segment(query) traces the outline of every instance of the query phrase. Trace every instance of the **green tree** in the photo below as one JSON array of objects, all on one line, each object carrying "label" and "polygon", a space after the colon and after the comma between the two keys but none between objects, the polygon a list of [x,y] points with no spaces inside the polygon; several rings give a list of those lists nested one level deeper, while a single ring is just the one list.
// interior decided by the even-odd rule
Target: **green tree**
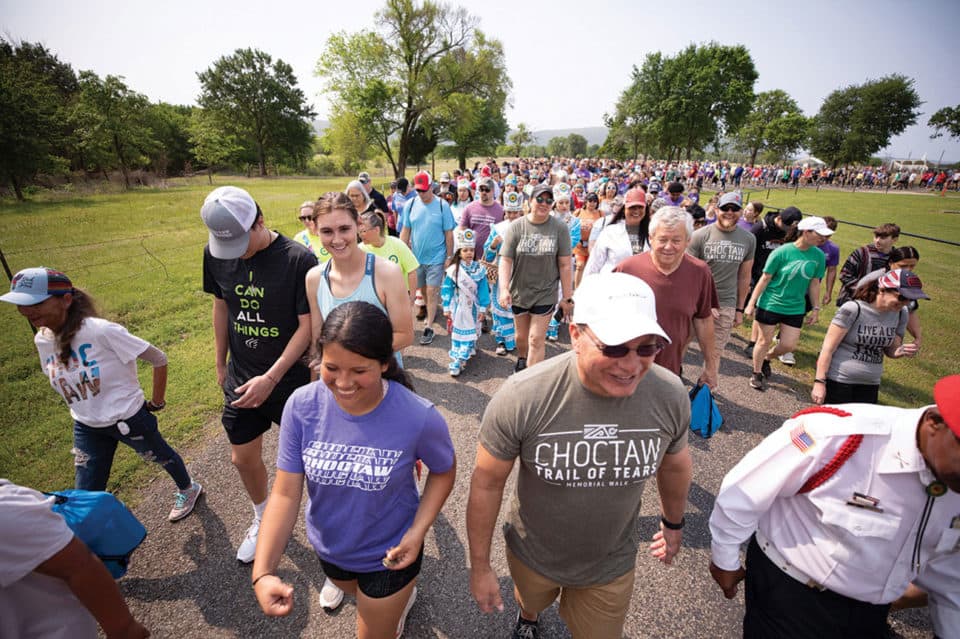
[{"label": "green tree", "polygon": [[935,131],[930,137],[934,139],[942,136],[945,130],[952,138],[960,138],[960,105],[953,107],[944,107],[932,115],[928,122],[928,126],[934,127]]},{"label": "green tree", "polygon": [[218,120],[202,108],[196,108],[191,114],[188,129],[192,153],[199,163],[206,166],[208,181],[212,186],[212,177],[215,166],[225,163],[237,157],[242,148],[239,142],[233,134],[220,128]]},{"label": "green tree", "polygon": [[126,189],[130,187],[130,168],[146,165],[149,161],[148,156],[155,151],[158,144],[149,127],[146,115],[151,105],[147,97],[130,89],[120,77],[109,75],[102,79],[91,71],[81,71],[79,78],[80,92],[72,114],[78,138],[78,145],[87,164],[98,168],[106,175],[107,168],[115,166],[121,171]]},{"label": "green tree", "polygon": [[756,96],[750,112],[745,121],[733,137],[735,148],[749,154],[749,164],[755,164],[758,154],[765,151],[771,157],[781,159],[793,153],[801,147],[806,138],[808,122],[800,110],[795,100],[780,89],[761,93]]},{"label": "green tree", "polygon": [[195,159],[191,149],[190,138],[190,124],[193,107],[176,105],[161,102],[150,106],[145,114],[145,120],[154,138],[158,143],[150,154],[150,167],[161,177],[182,173],[187,165]]},{"label": "green tree", "polygon": [[509,137],[510,144],[512,145],[514,150],[511,154],[520,157],[522,148],[536,141],[532,133],[528,128],[526,124],[522,122],[518,124],[517,128]]},{"label": "green tree", "polygon": [[570,154],[569,142],[567,137],[557,136],[549,140],[546,146],[547,155],[552,156],[569,156]]},{"label": "green tree", "polygon": [[255,160],[261,176],[267,175],[267,161],[292,161],[300,164],[309,154],[312,145],[313,133],[309,120],[316,114],[309,106],[290,65],[259,50],[246,48],[236,50],[233,55],[221,57],[207,70],[197,74],[202,86],[198,103],[219,121],[220,128],[234,137]]},{"label": "green tree", "polygon": [[406,158],[405,166],[412,164],[418,167],[426,162],[427,156],[434,151],[438,143],[435,133],[429,131],[422,126],[418,126],[412,133],[407,149],[408,154]]},{"label": "green tree", "polygon": [[357,115],[351,111],[336,109],[330,118],[330,125],[323,133],[321,139],[325,148],[334,156],[340,170],[344,175],[355,174],[359,169],[372,155],[372,145],[366,136],[363,128],[359,125]]},{"label": "green tree", "polygon": [[648,54],[641,68],[633,67],[631,82],[618,99],[614,114],[607,118],[609,128],[622,144],[628,141],[633,148],[633,156],[638,155],[641,147],[672,159],[683,153],[687,157],[714,141],[736,131],[746,118],[753,98],[753,87],[758,75],[749,51],[743,45],[729,46],[711,43],[706,45],[691,45],[673,57],[666,57],[660,52]]},{"label": "green tree", "polygon": [[[456,111],[453,128],[472,133],[473,126],[460,127],[461,107],[469,102],[462,95],[489,101],[490,110],[496,110],[499,94],[508,91],[510,84],[502,65],[502,51],[498,42],[486,38],[476,26],[478,20],[463,9],[425,0],[388,0],[375,19],[379,31],[367,30],[352,34],[340,32],[330,37],[316,67],[316,74],[325,79],[334,108],[354,112],[366,136],[382,150],[398,177],[403,176],[418,127],[433,138],[443,132],[444,116]],[[460,134],[446,131],[452,142]]]},{"label": "green tree", "polygon": [[64,171],[67,167],[64,148],[69,129],[66,125],[65,109],[77,92],[78,86],[75,74],[70,66],[61,62],[40,44],[20,43],[15,46],[0,38],[0,150],[0,175],[10,183],[18,200],[24,200],[23,186],[39,172]]},{"label": "green tree", "polygon": [[861,85],[854,85],[832,92],[825,100],[811,124],[809,146],[811,152],[833,166],[840,164],[866,161],[870,156],[888,145],[892,137],[901,133],[909,126],[916,122],[921,102],[914,88],[914,81],[904,76],[895,74],[876,80],[871,80]]},{"label": "green tree", "polygon": [[569,156],[574,157],[583,157],[587,155],[588,141],[583,135],[572,133],[567,136],[567,145]]}]

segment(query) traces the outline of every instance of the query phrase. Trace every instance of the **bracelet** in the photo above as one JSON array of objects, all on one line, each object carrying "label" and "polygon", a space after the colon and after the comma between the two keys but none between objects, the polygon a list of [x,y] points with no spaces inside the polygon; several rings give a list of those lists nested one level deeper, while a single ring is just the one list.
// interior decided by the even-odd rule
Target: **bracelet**
[{"label": "bracelet", "polygon": [[661,514],[661,524],[666,528],[672,530],[680,530],[684,528],[685,522],[685,516],[681,518],[680,523],[673,523],[669,521]]},{"label": "bracelet", "polygon": [[826,380],[817,378],[814,381],[815,384],[818,383],[825,385],[826,385]]},{"label": "bracelet", "polygon": [[154,411],[163,409],[167,403],[165,401],[157,402],[151,399],[147,401],[146,406],[149,411]]},{"label": "bracelet", "polygon": [[262,375],[266,377],[271,381],[272,381],[275,386],[278,385],[279,382],[267,372],[266,372]]},{"label": "bracelet", "polygon": [[271,573],[268,572],[261,575],[255,579],[253,580],[251,585],[255,588],[256,584],[263,578],[269,576],[276,576]]},{"label": "bracelet", "polygon": [[740,313],[744,313],[744,308],[736,308],[735,311]]},{"label": "bracelet", "polygon": [[822,309],[821,308],[820,306],[814,306],[812,310],[818,311]]}]

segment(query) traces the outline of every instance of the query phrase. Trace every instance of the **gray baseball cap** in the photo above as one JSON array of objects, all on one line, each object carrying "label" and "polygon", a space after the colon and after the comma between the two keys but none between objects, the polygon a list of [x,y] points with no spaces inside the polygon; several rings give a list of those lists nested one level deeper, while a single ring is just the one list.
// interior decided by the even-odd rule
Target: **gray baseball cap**
[{"label": "gray baseball cap", "polygon": [[201,216],[210,233],[208,245],[212,256],[219,259],[237,259],[245,254],[249,245],[249,232],[257,217],[258,208],[254,200],[245,190],[231,186],[224,186],[216,189],[207,196],[201,209]]}]

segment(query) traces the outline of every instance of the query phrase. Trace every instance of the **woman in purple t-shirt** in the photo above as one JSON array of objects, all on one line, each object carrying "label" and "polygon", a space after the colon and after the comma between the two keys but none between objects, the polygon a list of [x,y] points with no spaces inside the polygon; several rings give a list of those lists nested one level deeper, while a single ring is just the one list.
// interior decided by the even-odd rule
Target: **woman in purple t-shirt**
[{"label": "woman in purple t-shirt", "polygon": [[[366,302],[349,302],[333,309],[324,321],[318,342],[320,383],[307,384],[293,393],[285,406],[282,419],[276,478],[260,530],[253,571],[253,586],[260,606],[268,616],[285,616],[293,609],[293,588],[275,574],[295,524],[306,479],[308,500],[305,512],[307,536],[318,555],[325,575],[344,591],[356,596],[358,638],[400,637],[408,613],[416,597],[415,584],[423,557],[424,538],[454,485],[456,459],[446,423],[433,404],[415,394],[393,355],[390,320],[381,310]],[[419,458],[430,470],[420,498],[413,470]]]}]

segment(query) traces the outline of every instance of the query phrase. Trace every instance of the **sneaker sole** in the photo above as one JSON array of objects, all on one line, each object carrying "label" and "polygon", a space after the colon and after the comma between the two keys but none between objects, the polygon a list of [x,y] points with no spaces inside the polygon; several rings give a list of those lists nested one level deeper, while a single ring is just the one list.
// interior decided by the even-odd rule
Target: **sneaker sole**
[{"label": "sneaker sole", "polygon": [[193,504],[190,509],[178,515],[174,516],[168,516],[168,521],[171,523],[177,522],[185,518],[191,514],[195,508],[200,498],[205,492],[201,484],[200,488],[195,499]]}]

